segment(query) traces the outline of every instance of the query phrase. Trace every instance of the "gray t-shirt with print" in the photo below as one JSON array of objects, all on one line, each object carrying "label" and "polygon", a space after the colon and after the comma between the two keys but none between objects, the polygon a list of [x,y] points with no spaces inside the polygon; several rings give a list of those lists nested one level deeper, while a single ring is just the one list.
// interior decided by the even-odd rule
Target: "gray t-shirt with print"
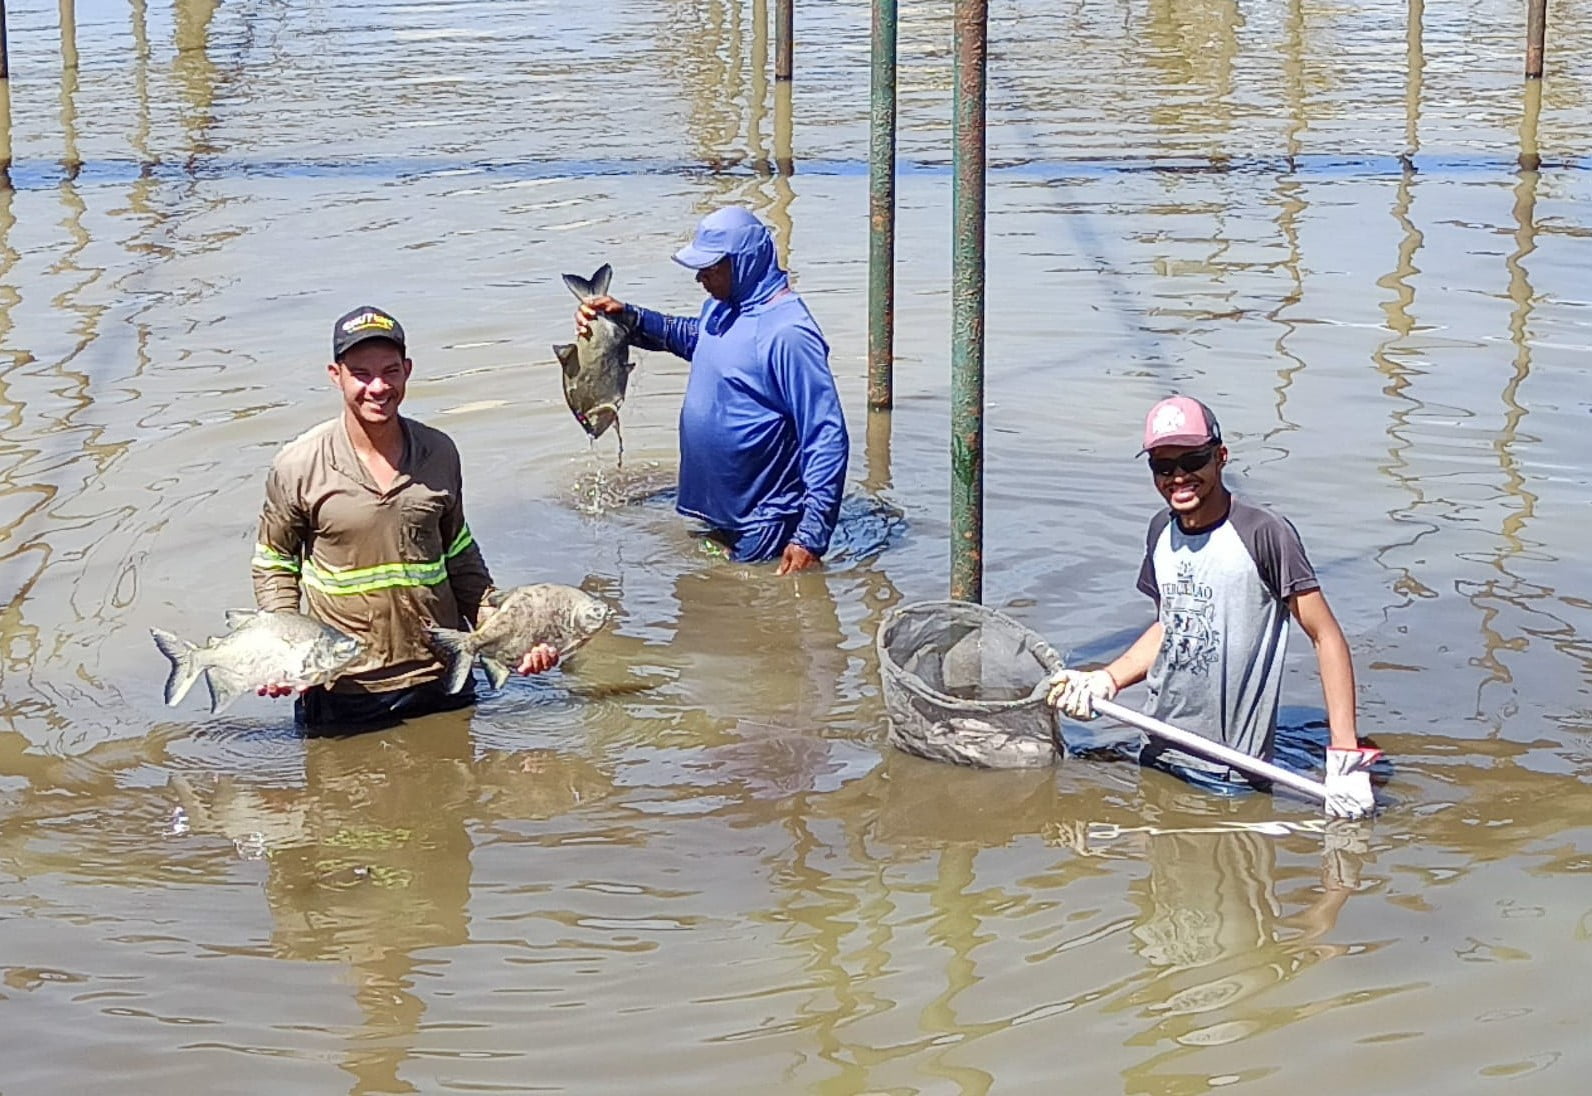
[{"label": "gray t-shirt with print", "polygon": [[[1184,533],[1168,509],[1155,516],[1150,525],[1137,587],[1155,600],[1165,635],[1148,677],[1151,716],[1257,757],[1270,760],[1289,628],[1288,597],[1320,588],[1296,530],[1284,517],[1234,498],[1226,519],[1196,534]],[[1222,764],[1169,748],[1152,738],[1140,758],[1185,766],[1235,780],[1247,779]]]}]

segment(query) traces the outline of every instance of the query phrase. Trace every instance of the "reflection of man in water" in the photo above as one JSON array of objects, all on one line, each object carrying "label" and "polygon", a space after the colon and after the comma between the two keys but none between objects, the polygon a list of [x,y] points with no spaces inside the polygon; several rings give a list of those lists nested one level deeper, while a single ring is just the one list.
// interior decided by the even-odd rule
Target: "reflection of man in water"
[{"label": "reflection of man in water", "polygon": [[703,218],[691,243],[674,254],[675,261],[692,270],[709,297],[698,317],[669,316],[602,296],[585,299],[575,316],[578,336],[587,336],[590,316],[626,313],[636,329],[633,344],[648,350],[666,350],[692,363],[679,422],[680,464],[677,510],[702,522],[736,562],[779,560],[779,575],[814,567],[828,547],[838,516],[848,457],[848,435],[828,357],[828,348],[817,323],[779,266],[771,231],[749,211],[730,206]]},{"label": "reflection of man in water", "polygon": [[690,661],[681,671],[681,685],[697,694],[686,698],[686,707],[705,709],[712,724],[724,727],[743,721],[806,731],[825,725],[834,714],[848,669],[848,659],[829,576],[818,574],[801,575],[794,585],[762,583],[738,568],[713,567],[678,576],[674,590],[678,605],[671,656]]},{"label": "reflection of man in water", "polygon": [[1165,833],[1145,837],[1150,873],[1144,884],[1144,913],[1132,930],[1142,956],[1158,972],[1153,980],[1132,993],[1132,1002],[1181,1026],[1170,1036],[1185,1037],[1193,1015],[1200,1030],[1240,1019],[1221,1012],[1293,976],[1308,957],[1336,952],[1318,940],[1334,927],[1340,908],[1358,884],[1360,856],[1345,841],[1358,835],[1355,823],[1329,823],[1319,895],[1298,913],[1287,915],[1274,890],[1283,879],[1277,863],[1277,837],[1239,830],[1231,833]]},{"label": "reflection of man in water", "polygon": [[[1112,699],[1118,690],[1147,679],[1153,716],[1265,761],[1271,761],[1290,619],[1297,620],[1315,647],[1331,731],[1326,757],[1327,813],[1356,818],[1374,809],[1369,770],[1381,751],[1359,746],[1356,729],[1355,690],[1351,653],[1293,525],[1279,515],[1232,497],[1221,477],[1228,455],[1217,420],[1206,405],[1183,395],[1157,402],[1146,418],[1143,447],[1156,488],[1168,505],[1151,521],[1138,587],[1157,603],[1157,620],[1122,655],[1100,670],[1063,670],[1054,680],[1051,701],[1075,720],[1094,718],[1094,699]],[[1151,740],[1139,758],[1210,791],[1244,789],[1253,778],[1226,765]]]}]

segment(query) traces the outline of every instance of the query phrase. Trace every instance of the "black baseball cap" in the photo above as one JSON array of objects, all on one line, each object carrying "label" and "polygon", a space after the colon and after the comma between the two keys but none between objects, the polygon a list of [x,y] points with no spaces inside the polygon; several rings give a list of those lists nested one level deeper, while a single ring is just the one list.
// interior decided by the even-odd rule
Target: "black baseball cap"
[{"label": "black baseball cap", "polygon": [[366,304],[354,309],[340,317],[334,324],[332,339],[333,361],[339,361],[356,345],[369,339],[380,338],[395,343],[401,351],[405,350],[405,335],[403,329],[396,319],[384,310]]}]

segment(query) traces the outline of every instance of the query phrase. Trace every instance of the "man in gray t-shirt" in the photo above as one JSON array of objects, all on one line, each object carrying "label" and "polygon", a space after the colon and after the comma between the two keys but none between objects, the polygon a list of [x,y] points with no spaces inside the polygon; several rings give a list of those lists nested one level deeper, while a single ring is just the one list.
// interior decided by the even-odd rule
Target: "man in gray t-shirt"
[{"label": "man in gray t-shirt", "polygon": [[[1331,732],[1326,765],[1327,812],[1355,818],[1375,808],[1368,772],[1379,751],[1359,748],[1356,730],[1354,677],[1349,649],[1292,524],[1280,516],[1232,497],[1220,475],[1228,457],[1216,418],[1202,402],[1179,395],[1158,402],[1147,415],[1143,446],[1158,490],[1169,506],[1151,521],[1137,587],[1157,603],[1158,618],[1127,651],[1101,670],[1063,670],[1054,680],[1050,701],[1074,719],[1094,718],[1093,699],[1112,699],[1121,688],[1147,680],[1152,716],[1263,760],[1271,759],[1290,618],[1298,621],[1316,649]],[[1226,765],[1152,740],[1145,745],[1140,760],[1201,783],[1245,783],[1249,778]]]}]

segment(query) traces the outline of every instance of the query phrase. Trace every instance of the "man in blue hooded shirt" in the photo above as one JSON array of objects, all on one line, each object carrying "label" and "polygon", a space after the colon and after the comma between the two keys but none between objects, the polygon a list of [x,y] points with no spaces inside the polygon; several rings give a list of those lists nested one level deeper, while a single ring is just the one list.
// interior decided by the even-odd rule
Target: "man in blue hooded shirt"
[{"label": "man in blue hooded shirt", "polygon": [[849,439],[828,357],[828,347],[813,316],[779,267],[771,232],[754,214],[729,206],[702,219],[691,243],[674,254],[675,261],[692,270],[709,297],[698,317],[672,316],[625,304],[605,295],[585,299],[576,314],[577,333],[584,338],[592,316],[622,314],[634,328],[632,344],[643,349],[665,350],[691,362],[679,423],[680,463],[677,510],[702,522],[737,562],[780,560],[778,575],[813,567],[828,548],[837,519],[848,460]]}]

